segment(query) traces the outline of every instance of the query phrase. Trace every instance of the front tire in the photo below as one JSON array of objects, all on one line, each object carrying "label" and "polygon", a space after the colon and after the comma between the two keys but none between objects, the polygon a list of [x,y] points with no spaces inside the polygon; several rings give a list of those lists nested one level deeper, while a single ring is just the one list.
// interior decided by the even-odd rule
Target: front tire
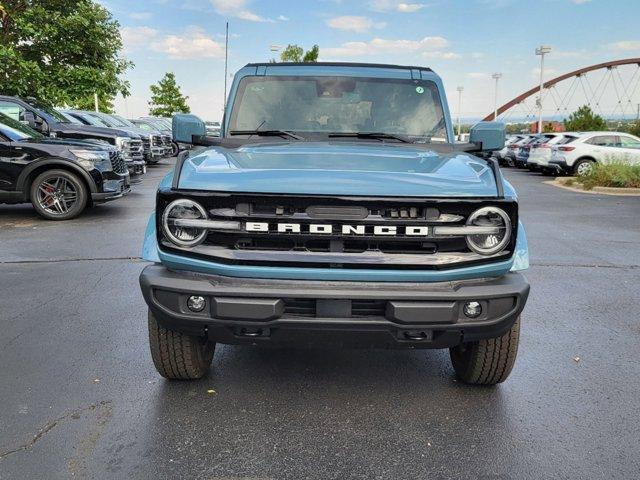
[{"label": "front tire", "polygon": [[45,219],[61,221],[73,219],[82,213],[88,202],[88,190],[82,180],[75,174],[65,170],[53,169],[44,172],[37,176],[31,184],[30,193],[30,199],[37,213]]},{"label": "front tire", "polygon": [[151,354],[155,367],[159,374],[168,379],[175,380],[190,380],[202,378],[207,372],[212,362],[216,344],[208,340],[206,336],[202,337],[189,335],[162,327],[150,310],[148,316],[149,339]]},{"label": "front tire", "polygon": [[177,157],[177,156],[180,152],[180,148],[177,142],[173,142],[171,143],[172,151],[171,156],[173,157]]},{"label": "front tire", "polygon": [[450,356],[455,372],[459,379],[468,384],[481,385],[493,385],[505,381],[511,372],[516,359],[519,341],[520,323],[520,316],[509,330],[501,337],[465,343],[450,349]]}]

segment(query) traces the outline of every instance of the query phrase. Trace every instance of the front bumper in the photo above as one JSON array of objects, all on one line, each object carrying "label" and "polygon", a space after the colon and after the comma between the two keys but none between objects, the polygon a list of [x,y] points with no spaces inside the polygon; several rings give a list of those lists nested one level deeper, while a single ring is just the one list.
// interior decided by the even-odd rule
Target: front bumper
[{"label": "front bumper", "polygon": [[559,171],[567,172],[571,170],[571,168],[570,168],[565,160],[553,160],[553,159],[549,161],[548,167],[549,169],[553,169]]},{"label": "front bumper", "polygon": [[137,175],[142,175],[146,173],[146,162],[143,160],[126,160],[126,164],[129,171],[130,175],[134,176]]},{"label": "front bumper", "polygon": [[166,150],[164,147],[160,146],[152,146],[150,149],[150,158],[154,159],[156,158],[165,156]]},{"label": "front bumper", "polygon": [[91,192],[91,199],[94,204],[98,203],[102,203],[120,198],[131,192],[131,183],[129,174],[120,174],[112,171],[101,172],[102,181],[98,192]]},{"label": "front bumper", "polygon": [[[529,285],[522,274],[513,272],[498,278],[432,283],[404,283],[307,281],[239,278],[174,271],[156,263],[145,268],[140,277],[140,284],[146,302],[158,321],[167,328],[195,335],[207,335],[215,342],[227,344],[257,343],[311,345],[316,343],[389,348],[447,348],[469,341],[498,337],[509,329],[523,309],[529,294]],[[463,315],[463,304],[468,301],[477,301],[483,306],[482,313],[477,319],[469,319]],[[198,313],[188,310],[187,300],[192,294],[206,298],[206,309]]]}]

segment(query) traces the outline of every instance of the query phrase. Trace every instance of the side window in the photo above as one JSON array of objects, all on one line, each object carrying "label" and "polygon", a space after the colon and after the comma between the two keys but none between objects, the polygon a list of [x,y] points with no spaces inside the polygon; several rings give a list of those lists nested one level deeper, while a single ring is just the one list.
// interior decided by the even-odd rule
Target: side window
[{"label": "side window", "polygon": [[0,113],[2,113],[17,121],[24,121],[24,113],[25,109],[19,105],[13,102],[5,101],[0,100]]},{"label": "side window", "polygon": [[579,137],[568,136],[564,136],[566,137],[562,137],[557,143],[559,145],[563,145],[568,144],[572,142],[578,138]]},{"label": "side window", "polygon": [[597,136],[590,139],[585,143],[597,146],[614,147],[619,147],[620,145],[617,137],[612,135],[605,135],[601,136]]},{"label": "side window", "polygon": [[633,138],[634,137],[621,136],[620,139],[620,143],[622,148],[625,148],[640,149],[640,140]]}]

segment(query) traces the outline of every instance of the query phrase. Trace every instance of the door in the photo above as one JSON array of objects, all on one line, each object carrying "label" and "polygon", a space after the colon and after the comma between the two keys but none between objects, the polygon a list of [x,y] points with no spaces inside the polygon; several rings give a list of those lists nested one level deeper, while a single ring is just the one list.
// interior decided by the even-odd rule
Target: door
[{"label": "door", "polygon": [[620,135],[620,149],[622,154],[623,160],[627,163],[633,164],[637,165],[640,164],[640,139],[630,136],[624,135]]},{"label": "door", "polygon": [[32,137],[33,132],[29,129],[18,122],[4,117],[0,117],[0,192],[11,192],[17,190],[17,180],[27,164],[34,160],[34,151],[29,146],[28,140]]},{"label": "door", "polygon": [[593,146],[590,153],[593,153],[596,160],[605,164],[624,160],[623,159],[624,153],[620,147],[620,141],[618,135],[598,135],[584,142]]},{"label": "door", "polygon": [[17,179],[24,166],[23,162],[21,162],[22,157],[24,157],[24,152],[17,151],[14,144],[1,134],[0,135],[0,193],[5,192],[10,192],[15,191]]}]

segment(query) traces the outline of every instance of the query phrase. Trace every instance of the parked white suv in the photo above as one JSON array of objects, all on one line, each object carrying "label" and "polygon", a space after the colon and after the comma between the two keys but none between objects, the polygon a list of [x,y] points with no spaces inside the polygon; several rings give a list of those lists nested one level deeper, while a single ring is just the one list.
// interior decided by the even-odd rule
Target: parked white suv
[{"label": "parked white suv", "polygon": [[545,173],[556,170],[555,168],[551,169],[549,166],[549,162],[552,157],[552,151],[555,146],[567,145],[578,139],[580,134],[569,132],[555,135],[543,143],[538,144],[532,147],[527,162],[530,169],[538,169]]},{"label": "parked white suv", "polygon": [[640,138],[621,132],[587,132],[582,134],[568,145],[557,145],[552,148],[552,154],[549,167],[578,175],[587,173],[594,162],[607,163],[619,161],[634,164],[640,164]]},{"label": "parked white suv", "polygon": [[519,135],[513,135],[508,137],[505,141],[505,146],[501,150],[494,152],[494,156],[497,158],[501,165],[507,163],[508,158],[509,146],[518,142],[522,140],[526,136],[518,134]]}]

